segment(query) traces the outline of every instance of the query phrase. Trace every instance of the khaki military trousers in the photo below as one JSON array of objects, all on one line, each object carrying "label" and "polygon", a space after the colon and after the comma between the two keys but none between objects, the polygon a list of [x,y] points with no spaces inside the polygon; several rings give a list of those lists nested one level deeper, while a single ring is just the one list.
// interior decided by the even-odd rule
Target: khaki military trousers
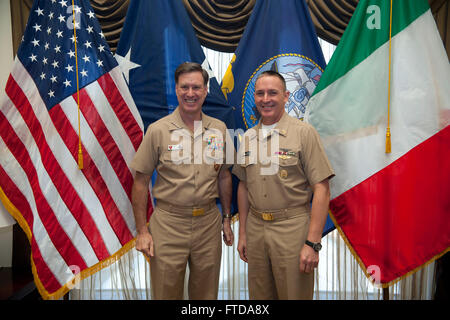
[{"label": "khaki military trousers", "polygon": [[310,214],[301,208],[296,212],[290,211],[288,215],[280,218],[279,214],[273,213],[270,217],[274,220],[263,220],[261,213],[257,213],[251,209],[247,219],[247,246],[248,268],[249,298],[253,300],[296,299],[313,299],[314,274],[300,273],[300,264],[299,253],[305,242],[310,222]]},{"label": "khaki military trousers", "polygon": [[190,299],[198,300],[203,299],[217,299],[222,247],[221,238],[222,221],[220,212],[214,203],[205,208],[204,213],[193,217],[192,208],[173,207],[163,203],[157,205],[151,217],[149,227],[154,243],[154,257],[150,257],[150,266],[152,295],[152,299],[183,299],[184,287],[184,281],[187,263],[189,263],[188,295]]}]

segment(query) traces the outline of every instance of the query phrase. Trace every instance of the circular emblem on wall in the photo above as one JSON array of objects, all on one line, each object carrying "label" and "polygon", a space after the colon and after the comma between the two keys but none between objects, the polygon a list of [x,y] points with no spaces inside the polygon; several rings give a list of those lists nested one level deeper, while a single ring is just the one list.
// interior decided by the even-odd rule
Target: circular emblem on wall
[{"label": "circular emblem on wall", "polygon": [[247,129],[252,127],[258,123],[259,115],[254,102],[254,97],[255,83],[259,74],[267,70],[273,70],[278,72],[285,78],[287,89],[290,93],[289,99],[284,108],[288,114],[299,119],[303,120],[307,104],[316,86],[319,81],[323,71],[314,61],[304,56],[297,54],[283,54],[272,57],[266,61],[257,68],[250,78],[244,90],[242,101],[242,116]]}]

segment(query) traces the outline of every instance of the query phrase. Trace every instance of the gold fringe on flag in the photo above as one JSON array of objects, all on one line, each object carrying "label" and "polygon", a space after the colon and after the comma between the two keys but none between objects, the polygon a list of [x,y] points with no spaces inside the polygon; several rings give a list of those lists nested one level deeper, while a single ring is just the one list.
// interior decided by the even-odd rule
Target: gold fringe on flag
[{"label": "gold fringe on flag", "polygon": [[[33,259],[33,255],[31,254],[30,259],[31,267],[36,287],[44,300],[57,300],[61,298],[79,283],[78,282],[111,265],[119,260],[124,255],[135,247],[136,238],[133,238],[120,249],[109,257],[82,271],[72,280],[62,286],[55,292],[48,292],[45,288],[38,275],[36,267]],[[7,210],[17,222],[22,229],[24,231],[31,246],[33,233],[23,215],[14,205],[5,194],[0,186],[0,202],[4,205]]]},{"label": "gold fringe on flag", "polygon": [[429,265],[430,264],[443,256],[450,251],[450,246],[441,252],[437,254],[421,265],[408,272],[401,276],[389,282],[385,283],[375,283],[375,280],[372,275],[367,269],[365,265],[358,254],[357,254],[352,245],[338,223],[331,209],[329,209],[328,213],[339,234],[354,258],[355,258],[361,269],[365,275],[368,280],[372,283],[372,285],[378,288],[387,288],[406,278]]}]

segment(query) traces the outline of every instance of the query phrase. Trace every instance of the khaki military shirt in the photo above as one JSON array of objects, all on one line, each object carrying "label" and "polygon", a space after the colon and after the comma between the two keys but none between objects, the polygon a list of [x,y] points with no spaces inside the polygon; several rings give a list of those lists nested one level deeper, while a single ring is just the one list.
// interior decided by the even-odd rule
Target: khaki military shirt
[{"label": "khaki military shirt", "polygon": [[183,121],[177,108],[173,113],[153,123],[149,126],[142,142],[131,164],[132,169],[151,176],[156,168],[157,176],[152,192],[153,197],[180,206],[200,206],[208,203],[218,197],[218,175],[221,170],[228,169],[231,165],[226,165],[226,126],[223,122],[202,113],[201,127],[197,127],[194,133],[187,128]]},{"label": "khaki military shirt", "polygon": [[[233,166],[233,173],[242,181],[246,181],[248,190],[249,204],[257,210],[274,210],[298,207],[308,205],[311,200],[312,194],[311,186],[326,179],[334,176],[334,172],[328,160],[318,134],[312,126],[284,113],[281,119],[265,138],[259,135],[261,127],[261,122],[244,134],[237,156],[238,163]],[[263,164],[265,154],[267,159],[273,162]],[[267,147],[267,153],[261,152],[265,143]],[[278,136],[278,148],[275,142]]]}]

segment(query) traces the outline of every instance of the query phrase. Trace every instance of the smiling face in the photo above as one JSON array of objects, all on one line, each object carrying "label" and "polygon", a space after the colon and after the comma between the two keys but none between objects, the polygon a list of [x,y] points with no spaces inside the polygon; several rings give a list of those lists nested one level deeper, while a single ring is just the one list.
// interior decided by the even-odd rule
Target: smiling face
[{"label": "smiling face", "polygon": [[255,84],[255,95],[254,93],[256,107],[261,116],[261,120],[264,125],[270,125],[279,121],[284,113],[285,105],[289,98],[289,92],[287,91],[283,82],[278,76],[268,74],[264,74],[258,78]]},{"label": "smiling face", "polygon": [[176,85],[176,93],[178,100],[180,111],[182,113],[193,115],[199,115],[201,112],[202,106],[207,95],[207,87],[204,83],[204,79],[202,73],[197,71],[185,73],[179,75],[177,84]]}]

